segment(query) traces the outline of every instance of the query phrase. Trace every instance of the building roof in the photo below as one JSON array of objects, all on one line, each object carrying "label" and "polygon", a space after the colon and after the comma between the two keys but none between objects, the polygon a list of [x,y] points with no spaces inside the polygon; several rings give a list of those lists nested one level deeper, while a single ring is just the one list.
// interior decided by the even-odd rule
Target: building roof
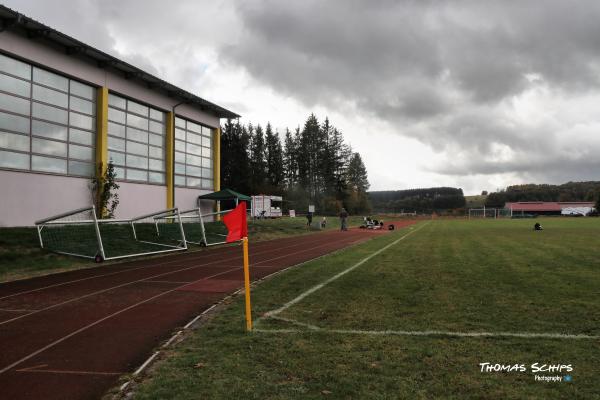
[{"label": "building roof", "polygon": [[237,118],[241,116],[169,83],[130,64],[56,30],[20,13],[0,4],[0,33],[8,29],[18,32],[32,39],[45,40],[64,47],[66,55],[80,55],[93,61],[101,68],[109,68],[120,72],[128,79],[134,79],[142,82],[150,88],[156,88],[166,91],[169,96],[197,106],[202,110],[210,112],[221,118]]},{"label": "building roof", "polygon": [[226,188],[219,191],[199,196],[198,199],[202,199],[217,200],[219,201],[224,200],[233,200],[237,199],[239,200],[251,202],[251,197],[234,191]]},{"label": "building roof", "polygon": [[504,205],[506,209],[512,209],[513,211],[536,212],[558,212],[562,211],[562,209],[570,207],[594,207],[596,203],[592,202],[508,202]]}]

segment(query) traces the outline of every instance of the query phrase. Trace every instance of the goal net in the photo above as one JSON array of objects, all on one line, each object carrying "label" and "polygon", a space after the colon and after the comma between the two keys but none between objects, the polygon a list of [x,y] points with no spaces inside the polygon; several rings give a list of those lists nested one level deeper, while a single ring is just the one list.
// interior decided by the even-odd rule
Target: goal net
[{"label": "goal net", "polygon": [[500,209],[494,208],[477,208],[473,209],[469,209],[469,219],[476,218],[490,218],[494,219],[498,217],[498,210]]},{"label": "goal net", "polygon": [[165,210],[128,219],[97,219],[94,206],[76,210],[36,222],[41,247],[59,253],[94,259],[98,261],[184,250],[188,248],[178,209]]}]

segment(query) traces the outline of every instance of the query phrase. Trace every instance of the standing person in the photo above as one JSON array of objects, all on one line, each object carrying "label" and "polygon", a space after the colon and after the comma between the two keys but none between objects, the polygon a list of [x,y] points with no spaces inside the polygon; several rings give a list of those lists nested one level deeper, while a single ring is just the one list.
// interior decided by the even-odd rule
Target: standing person
[{"label": "standing person", "polygon": [[306,216],[307,220],[307,228],[311,228],[310,227],[312,223],[312,212],[308,212]]},{"label": "standing person", "polygon": [[344,209],[346,208],[342,208],[342,209],[339,216],[340,216],[341,228],[342,231],[346,231],[348,230],[347,225],[348,212]]}]

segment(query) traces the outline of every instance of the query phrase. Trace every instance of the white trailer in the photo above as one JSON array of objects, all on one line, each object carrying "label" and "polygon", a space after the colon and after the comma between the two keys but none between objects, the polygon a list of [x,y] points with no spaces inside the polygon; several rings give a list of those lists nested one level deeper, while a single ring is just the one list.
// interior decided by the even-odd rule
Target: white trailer
[{"label": "white trailer", "polygon": [[277,218],[282,217],[281,203],[283,200],[281,196],[261,195],[252,196],[251,216],[257,218]]}]

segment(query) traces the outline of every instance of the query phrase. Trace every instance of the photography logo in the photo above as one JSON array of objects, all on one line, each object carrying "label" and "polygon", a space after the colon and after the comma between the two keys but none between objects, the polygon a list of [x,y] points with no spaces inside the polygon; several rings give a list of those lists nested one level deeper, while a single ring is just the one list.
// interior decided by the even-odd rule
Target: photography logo
[{"label": "photography logo", "polygon": [[485,362],[479,364],[480,372],[485,373],[527,373],[532,374],[535,381],[552,383],[550,382],[558,382],[573,383],[573,376],[570,374],[573,370],[573,366],[570,364],[555,363],[557,364],[547,363],[541,363],[537,362],[529,365],[516,363],[514,364],[505,364]]}]

